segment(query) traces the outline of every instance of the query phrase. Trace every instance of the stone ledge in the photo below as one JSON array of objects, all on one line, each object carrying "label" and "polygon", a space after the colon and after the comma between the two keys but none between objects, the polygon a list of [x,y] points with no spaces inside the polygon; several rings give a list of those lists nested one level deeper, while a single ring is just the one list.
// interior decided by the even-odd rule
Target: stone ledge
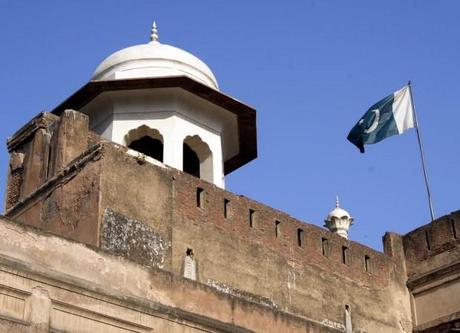
[{"label": "stone ledge", "polygon": [[451,332],[460,331],[460,311],[455,313],[451,314],[429,322],[415,327],[413,331],[415,333],[441,333],[448,332],[449,329],[455,329]]},{"label": "stone ledge", "polygon": [[407,282],[407,287],[411,290],[428,283],[433,283],[433,281],[440,279],[448,275],[453,273],[460,272],[460,259],[451,263],[425,273],[415,276],[411,277]]}]

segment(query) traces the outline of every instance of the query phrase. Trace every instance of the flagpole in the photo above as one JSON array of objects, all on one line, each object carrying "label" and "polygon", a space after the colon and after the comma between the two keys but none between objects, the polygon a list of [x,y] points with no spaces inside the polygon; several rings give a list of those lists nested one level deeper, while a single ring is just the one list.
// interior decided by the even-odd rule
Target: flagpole
[{"label": "flagpole", "polygon": [[430,212],[431,216],[431,220],[434,221],[434,213],[431,194],[428,179],[425,163],[425,159],[423,150],[422,146],[421,137],[419,129],[419,126],[417,117],[416,110],[412,94],[411,80],[410,82],[409,80],[408,84],[411,101],[414,113],[413,115],[414,117],[415,128],[416,130],[419,148],[422,166],[424,177],[427,193]]}]

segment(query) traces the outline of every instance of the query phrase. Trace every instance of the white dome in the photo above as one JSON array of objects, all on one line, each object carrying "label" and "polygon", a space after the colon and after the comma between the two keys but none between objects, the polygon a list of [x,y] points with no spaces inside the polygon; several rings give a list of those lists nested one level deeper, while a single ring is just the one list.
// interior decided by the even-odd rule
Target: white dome
[{"label": "white dome", "polygon": [[214,75],[208,66],[195,56],[181,49],[168,45],[159,43],[156,27],[154,24],[151,37],[152,41],[146,44],[132,46],[118,51],[112,54],[103,61],[97,68],[93,74],[92,80],[110,80],[134,78],[151,78],[158,77],[187,76],[212,88],[218,89],[217,81]]},{"label": "white dome", "polygon": [[331,220],[333,217],[336,218],[340,219],[344,218],[351,219],[351,215],[345,210],[340,207],[339,198],[337,195],[336,200],[336,204],[334,209],[328,214],[327,219],[327,220]]},{"label": "white dome", "polygon": [[336,206],[328,215],[325,221],[325,225],[330,231],[339,235],[347,239],[348,239],[348,232],[350,227],[353,223],[353,219],[354,220],[348,212],[340,207],[339,203],[339,199],[337,196],[336,202]]},{"label": "white dome", "polygon": [[340,219],[344,218],[350,219],[351,217],[351,215],[345,210],[339,207],[335,207],[328,215],[327,220],[331,220],[334,217]]},{"label": "white dome", "polygon": [[339,202],[339,198],[337,195],[337,199],[335,202],[335,207],[329,214],[324,222],[326,222],[324,226],[334,233],[338,234],[338,235],[348,239],[348,231],[353,223],[353,219],[349,213],[344,209],[340,208]]}]

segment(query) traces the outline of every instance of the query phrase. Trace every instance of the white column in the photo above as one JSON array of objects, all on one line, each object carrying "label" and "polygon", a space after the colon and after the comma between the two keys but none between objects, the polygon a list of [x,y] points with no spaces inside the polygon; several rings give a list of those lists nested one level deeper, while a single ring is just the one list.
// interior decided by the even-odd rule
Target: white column
[{"label": "white column", "polygon": [[165,131],[164,140],[164,164],[180,170],[182,170],[183,164],[183,149],[182,142],[176,133],[174,133],[174,129],[173,127]]}]

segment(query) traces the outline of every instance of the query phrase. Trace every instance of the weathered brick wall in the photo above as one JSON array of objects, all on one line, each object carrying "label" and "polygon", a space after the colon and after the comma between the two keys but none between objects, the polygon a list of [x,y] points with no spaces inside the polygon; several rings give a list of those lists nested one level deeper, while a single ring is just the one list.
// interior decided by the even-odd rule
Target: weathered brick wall
[{"label": "weathered brick wall", "polygon": [[46,333],[51,332],[97,332],[126,333],[130,332],[193,333],[205,332],[212,333],[336,333],[341,332],[322,324],[281,311],[274,311],[268,307],[227,294],[206,285],[180,277],[166,271],[140,265],[88,247],[81,244],[46,234],[31,228],[11,223],[0,217],[0,332]]},{"label": "weathered brick wall", "polygon": [[[380,332],[399,332],[401,328],[410,329],[410,310],[404,280],[398,277],[405,272],[390,257],[360,244],[345,239],[316,226],[304,223],[284,213],[242,196],[235,195],[186,174],[176,173],[174,184],[175,202],[173,239],[173,267],[175,272],[180,273],[187,248],[193,248],[198,268],[198,279],[202,282],[233,292],[232,288],[247,291],[271,301],[274,307],[285,309],[293,313],[341,327],[344,323],[344,309],[347,304],[353,310],[353,322],[357,331]],[[343,246],[348,249],[348,258],[343,262]],[[197,188],[201,193],[201,208],[197,204]],[[299,246],[298,229],[303,230],[303,239]],[[324,255],[322,243],[327,239],[327,247]],[[275,231],[276,221],[280,222],[277,237]],[[249,221],[250,210],[253,215],[253,227]],[[368,260],[367,272],[365,264],[366,256]]]},{"label": "weathered brick wall", "polygon": [[[27,224],[91,245],[99,245],[99,223],[100,217],[99,200],[100,164],[98,160],[101,153],[94,136],[88,132],[88,120],[86,116],[74,111],[68,110],[59,117],[48,113],[39,114],[11,137],[8,141],[8,148],[10,152],[10,167],[9,180],[6,197],[6,214],[17,221]],[[89,148],[88,142],[93,143]]]},{"label": "weathered brick wall", "polygon": [[28,123],[18,130],[13,136],[8,139],[7,144],[8,150],[10,154],[10,158],[7,189],[5,199],[5,207],[7,210],[12,207],[25,197],[32,192],[46,180],[47,176],[48,151],[49,145],[47,134],[51,135],[54,130],[53,124],[59,119],[56,116],[48,113],[41,113],[35,117]]},{"label": "weathered brick wall", "polygon": [[439,218],[431,223],[425,225],[407,234],[403,237],[407,268],[409,277],[429,272],[443,266],[451,263],[456,260],[460,260],[460,210]]},{"label": "weathered brick wall", "polygon": [[[50,141],[39,141],[42,155],[25,149],[25,160],[33,154],[37,168],[48,172],[28,172],[24,182],[34,179],[29,191],[7,210],[8,215],[17,220],[74,240],[98,247],[147,266],[156,266],[181,276],[183,270],[186,249],[193,249],[196,258],[198,281],[225,294],[241,298],[274,311],[283,311],[323,323],[327,326],[344,329],[345,306],[350,306],[355,332],[400,332],[401,327],[410,331],[410,314],[407,291],[401,278],[405,273],[399,263],[392,258],[355,242],[344,239],[322,228],[302,222],[284,213],[247,198],[230,193],[182,172],[150,163],[143,158],[130,155],[124,147],[100,139],[92,133],[87,132],[86,118],[66,112],[47,127]],[[26,142],[36,138],[37,128],[22,139],[24,149]],[[20,140],[14,138],[18,150]],[[198,189],[201,203],[197,205]],[[252,211],[252,226],[248,219]],[[303,236],[299,241],[299,229]]]},{"label": "weathered brick wall", "polygon": [[[233,194],[208,183],[182,173],[177,175],[174,185],[176,196],[175,203],[176,207],[176,218],[185,222],[189,221],[203,223],[213,224],[223,232],[237,235],[241,239],[256,244],[261,244],[290,259],[315,265],[325,270],[332,270],[339,275],[368,284],[384,287],[388,284],[388,276],[391,260],[383,254],[361,244],[345,239],[322,228],[298,220],[287,214],[257,202],[246,197]],[[203,189],[203,207],[197,207],[196,194],[198,188]],[[346,264],[343,263],[342,250],[345,246],[348,250],[348,258]],[[298,241],[298,230],[303,230],[303,238],[301,247]],[[327,240],[326,255],[322,254],[322,240]],[[227,218],[224,217],[224,200],[228,201]],[[250,226],[249,220],[250,210],[253,210],[253,227]],[[280,222],[278,238],[275,229],[276,221]],[[368,270],[366,273],[365,258],[368,257]]]},{"label": "weathered brick wall", "polygon": [[460,294],[460,211],[456,211],[419,228],[403,236],[404,251],[407,270],[409,278],[407,284],[413,300],[413,312],[415,331],[420,332],[444,332],[458,324],[460,316],[460,298],[456,296]]},{"label": "weathered brick wall", "polygon": [[21,194],[21,186],[23,182],[24,176],[24,158],[25,154],[21,151],[16,151],[12,153],[10,160],[7,184],[7,188],[5,200],[5,208],[8,209],[13,206],[19,201]]}]

